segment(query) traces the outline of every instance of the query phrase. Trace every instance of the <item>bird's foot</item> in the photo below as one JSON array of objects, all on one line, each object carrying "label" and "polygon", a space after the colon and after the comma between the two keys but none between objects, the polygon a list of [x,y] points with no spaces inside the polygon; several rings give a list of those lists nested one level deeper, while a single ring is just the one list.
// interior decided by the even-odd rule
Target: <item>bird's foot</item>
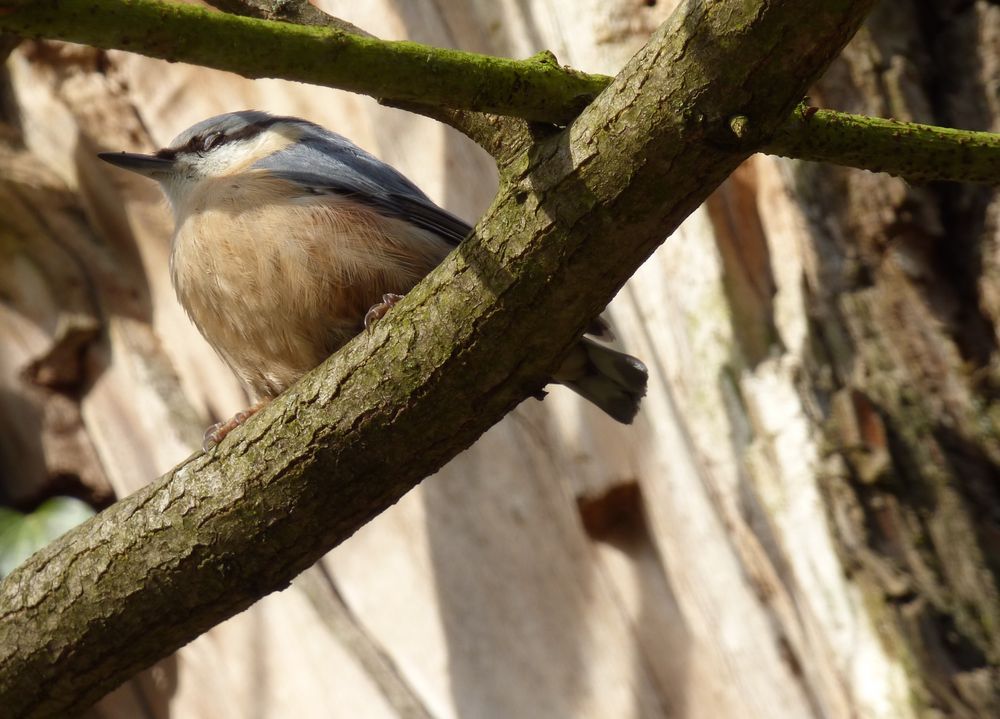
[{"label": "bird's foot", "polygon": [[382,295],[382,301],[372,306],[366,313],[364,317],[364,326],[366,330],[371,328],[376,322],[383,318],[388,311],[396,304],[403,299],[403,295],[389,293]]},{"label": "bird's foot", "polygon": [[202,447],[204,451],[208,451],[220,443],[228,434],[260,410],[267,403],[263,401],[255,404],[247,409],[237,413],[227,421],[214,424],[207,429],[204,435]]}]

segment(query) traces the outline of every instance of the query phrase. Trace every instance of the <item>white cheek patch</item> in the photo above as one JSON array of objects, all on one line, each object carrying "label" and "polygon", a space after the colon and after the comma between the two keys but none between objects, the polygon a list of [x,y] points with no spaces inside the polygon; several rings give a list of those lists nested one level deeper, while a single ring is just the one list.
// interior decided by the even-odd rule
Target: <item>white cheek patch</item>
[{"label": "white cheek patch", "polygon": [[254,137],[223,142],[202,153],[184,153],[178,157],[175,172],[169,177],[161,180],[161,184],[174,210],[175,220],[180,221],[181,207],[186,205],[197,193],[202,182],[239,175],[261,159],[281,150],[298,140],[302,133],[295,129],[282,127],[279,131],[267,130]]},{"label": "white cheek patch", "polygon": [[209,152],[204,154],[193,163],[202,177],[216,177],[235,174],[246,169],[256,162],[285,148],[297,140],[300,133],[280,132],[272,130],[267,130],[254,137],[226,142],[215,147]]},{"label": "white cheek patch", "polygon": [[257,138],[250,140],[238,140],[218,145],[208,152],[195,157],[191,162],[192,168],[200,175],[204,177],[214,177],[230,174],[241,165],[245,164],[248,158],[259,156],[254,145],[258,144]]}]

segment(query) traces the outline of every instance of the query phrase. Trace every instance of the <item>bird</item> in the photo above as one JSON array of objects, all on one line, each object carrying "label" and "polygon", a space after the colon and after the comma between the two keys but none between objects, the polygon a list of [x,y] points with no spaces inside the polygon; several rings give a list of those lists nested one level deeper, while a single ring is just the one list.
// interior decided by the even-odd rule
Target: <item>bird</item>
[{"label": "bird", "polygon": [[[202,335],[246,386],[254,404],[228,421],[215,424],[206,432],[204,446],[208,451],[239,424],[387,312],[408,291],[473,231],[471,225],[437,205],[406,176],[341,135],[304,119],[245,109],[208,118],[181,132],[169,145],[153,154],[101,152],[100,160],[159,182],[175,218],[168,269],[179,302]],[[609,325],[599,316],[589,326],[552,378],[587,399],[620,423],[632,423],[646,390],[648,370],[640,360],[596,341],[612,339]]]}]

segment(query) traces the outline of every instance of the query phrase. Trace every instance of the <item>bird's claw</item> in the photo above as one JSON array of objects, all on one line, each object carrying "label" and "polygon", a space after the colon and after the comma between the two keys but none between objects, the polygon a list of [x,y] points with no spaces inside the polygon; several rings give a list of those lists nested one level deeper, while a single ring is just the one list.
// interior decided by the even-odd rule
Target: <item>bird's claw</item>
[{"label": "bird's claw", "polygon": [[382,295],[382,301],[372,306],[366,313],[364,317],[364,326],[366,330],[370,329],[376,322],[383,318],[388,311],[396,304],[403,299],[403,295],[389,293]]},{"label": "bird's claw", "polygon": [[202,449],[206,452],[219,444],[230,432],[243,423],[257,412],[264,406],[265,402],[260,402],[247,409],[237,413],[227,421],[215,423],[208,428],[205,433],[203,438]]}]

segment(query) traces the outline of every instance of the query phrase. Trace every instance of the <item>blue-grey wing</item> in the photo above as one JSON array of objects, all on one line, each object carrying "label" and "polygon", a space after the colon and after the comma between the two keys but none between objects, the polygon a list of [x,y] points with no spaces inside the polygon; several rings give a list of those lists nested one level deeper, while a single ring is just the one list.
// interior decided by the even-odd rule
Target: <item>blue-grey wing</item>
[{"label": "blue-grey wing", "polygon": [[457,245],[471,232],[471,225],[436,205],[414,184],[398,171],[355,145],[345,138],[310,123],[303,123],[306,132],[299,141],[255,163],[253,167],[267,170],[276,176],[300,184],[307,193],[318,194],[332,193],[348,196],[389,216],[405,220],[433,233],[450,243]]}]

